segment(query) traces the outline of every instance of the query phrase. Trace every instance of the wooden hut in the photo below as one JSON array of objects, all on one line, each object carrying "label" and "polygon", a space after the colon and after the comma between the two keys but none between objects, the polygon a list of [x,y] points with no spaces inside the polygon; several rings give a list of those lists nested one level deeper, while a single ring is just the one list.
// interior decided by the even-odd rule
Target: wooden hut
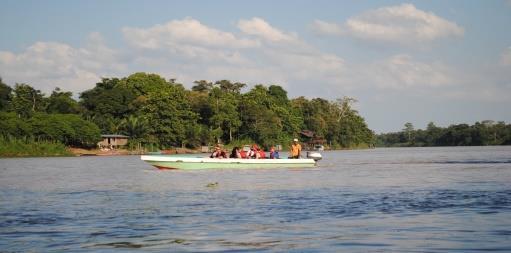
[{"label": "wooden hut", "polygon": [[320,145],[323,149],[323,147],[326,143],[326,141],[322,136],[316,135],[313,131],[309,130],[302,130],[300,133],[302,138],[304,141],[305,147],[303,147],[307,150],[317,150]]},{"label": "wooden hut", "polygon": [[100,149],[106,148],[109,149],[113,149],[121,147],[127,145],[129,136],[113,134],[104,134],[106,135],[101,135],[102,139],[102,141],[97,144]]}]

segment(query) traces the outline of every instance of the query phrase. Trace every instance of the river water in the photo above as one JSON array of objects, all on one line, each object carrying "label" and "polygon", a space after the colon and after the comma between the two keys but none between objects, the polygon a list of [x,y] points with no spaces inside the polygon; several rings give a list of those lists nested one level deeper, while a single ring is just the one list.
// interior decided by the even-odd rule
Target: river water
[{"label": "river water", "polygon": [[317,168],[291,169],[176,171],[159,171],[139,160],[138,156],[100,157],[0,159],[0,252],[115,252],[119,251],[184,252],[218,251],[365,252],[479,252],[494,251],[511,252],[511,147],[494,147],[403,148],[323,152],[324,157]]}]

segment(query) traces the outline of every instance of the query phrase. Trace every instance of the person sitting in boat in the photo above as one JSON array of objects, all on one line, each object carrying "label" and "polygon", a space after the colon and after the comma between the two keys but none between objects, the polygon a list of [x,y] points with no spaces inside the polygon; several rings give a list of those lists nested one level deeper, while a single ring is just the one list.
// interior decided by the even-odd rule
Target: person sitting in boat
[{"label": "person sitting in boat", "polygon": [[253,144],[251,148],[250,147],[250,151],[248,151],[247,158],[252,159],[257,159],[261,156],[260,155],[258,151],[259,148],[258,148],[257,144]]},{"label": "person sitting in boat", "polygon": [[240,148],[238,147],[234,147],[232,150],[231,154],[230,154],[229,158],[242,158],[242,156],[240,152]]},{"label": "person sitting in boat", "polygon": [[276,147],[272,146],[270,149],[270,159],[279,159],[279,151],[274,148]]},{"label": "person sitting in boat", "polygon": [[300,144],[298,143],[298,139],[295,138],[290,148],[290,156],[289,158],[295,159],[299,159],[301,156],[301,152],[302,148]]},{"label": "person sitting in boat", "polygon": [[242,150],[238,151],[240,152],[240,155],[242,159],[248,159],[248,151]]},{"label": "person sitting in boat", "polygon": [[219,145],[217,145],[216,147],[215,145],[215,150],[210,156],[210,158],[227,158],[227,153],[223,150],[221,149]]},{"label": "person sitting in boat", "polygon": [[263,149],[261,148],[260,147],[257,151],[258,156],[259,154],[258,159],[265,159],[266,157],[266,155]]}]

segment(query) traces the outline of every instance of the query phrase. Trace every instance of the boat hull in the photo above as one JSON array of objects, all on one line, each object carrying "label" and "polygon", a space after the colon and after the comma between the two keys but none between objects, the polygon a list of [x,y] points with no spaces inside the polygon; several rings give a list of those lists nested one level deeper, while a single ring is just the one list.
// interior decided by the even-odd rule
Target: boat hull
[{"label": "boat hull", "polygon": [[258,169],[281,168],[301,168],[314,167],[316,163],[313,159],[225,159],[209,158],[187,157],[166,156],[148,155],[143,155],[140,159],[160,169],[194,170],[209,169]]}]

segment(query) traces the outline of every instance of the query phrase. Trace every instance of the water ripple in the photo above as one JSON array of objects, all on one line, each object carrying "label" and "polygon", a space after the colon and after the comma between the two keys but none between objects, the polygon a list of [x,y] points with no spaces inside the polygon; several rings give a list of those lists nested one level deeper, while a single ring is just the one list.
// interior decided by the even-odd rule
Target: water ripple
[{"label": "water ripple", "polygon": [[[390,252],[511,252],[511,169],[509,157],[510,148],[468,149],[414,149],[325,152],[325,166],[310,170],[272,170],[173,172],[161,172],[146,166],[136,157],[89,158],[86,166],[78,158],[24,159],[2,161],[5,168],[0,173],[0,252],[115,252],[119,251],[192,252]],[[219,182],[215,188],[204,187],[212,182]],[[20,163],[24,163],[26,170],[17,168]]]}]

